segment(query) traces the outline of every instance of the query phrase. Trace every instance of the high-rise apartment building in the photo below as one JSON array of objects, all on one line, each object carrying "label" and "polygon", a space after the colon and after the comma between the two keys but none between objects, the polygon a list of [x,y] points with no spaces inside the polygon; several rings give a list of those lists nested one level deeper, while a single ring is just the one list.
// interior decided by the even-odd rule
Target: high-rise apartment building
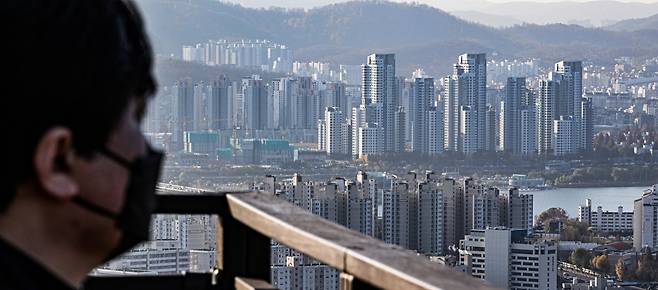
[{"label": "high-rise apartment building", "polygon": [[183,136],[185,131],[193,131],[197,128],[194,127],[195,123],[194,118],[195,114],[194,112],[195,108],[194,101],[194,85],[191,79],[184,79],[178,81],[174,87],[175,111],[174,117],[175,117],[174,125],[175,129],[172,138],[172,142],[173,150],[179,150],[183,148]]},{"label": "high-rise apartment building", "polygon": [[268,96],[262,79],[257,75],[246,77],[241,80],[240,94],[242,98],[242,107],[243,111],[242,122],[244,129],[251,130],[262,130],[268,127],[267,123],[268,109],[267,98]]},{"label": "high-rise apartment building", "polygon": [[445,148],[449,151],[457,151],[469,154],[486,150],[487,130],[486,113],[487,109],[486,90],[486,54],[465,54],[458,57],[458,61],[453,68],[453,74],[443,81],[447,85],[444,100]]},{"label": "high-rise apartment building", "polygon": [[445,247],[445,225],[444,215],[445,203],[443,193],[439,184],[431,180],[424,182],[418,183],[417,188],[418,193],[417,212],[417,243],[418,245],[417,252],[428,255],[443,255]]},{"label": "high-rise apartment building", "polygon": [[581,147],[579,149],[583,151],[589,152],[593,150],[593,139],[594,135],[593,126],[593,106],[591,98],[582,98],[581,104],[580,123],[580,141],[579,143]]},{"label": "high-rise apartment building", "polygon": [[575,143],[573,140],[577,136],[576,123],[572,116],[560,116],[559,120],[553,120],[553,133],[552,138],[553,146],[553,154],[556,156],[560,156],[570,154],[572,154],[576,152],[574,147]]},{"label": "high-rise apartment building", "polygon": [[193,46],[187,45],[182,47],[182,57],[183,61],[187,61],[203,63],[207,65],[228,65],[259,69],[266,71],[271,71],[287,73],[291,71],[293,60],[292,51],[289,47],[266,40],[253,40],[249,39],[231,40],[221,39],[223,40],[213,40],[203,43],[199,43]]},{"label": "high-rise apartment building", "polygon": [[465,233],[464,230],[465,226],[464,213],[464,198],[463,189],[456,180],[449,178],[443,179],[441,184],[444,201],[444,220],[445,224],[444,231],[444,236],[445,240],[444,245],[444,250],[451,246],[458,246],[461,239],[463,239]]},{"label": "high-rise apartment building", "polygon": [[553,143],[552,139],[553,135],[553,123],[555,115],[554,109],[556,105],[556,97],[558,93],[558,83],[551,80],[542,80],[539,82],[538,95],[536,104],[537,138],[537,145],[538,153],[544,155],[553,153]]},{"label": "high-rise apartment building", "polygon": [[428,130],[428,155],[436,155],[444,153],[443,123],[444,119],[443,117],[443,113],[440,108],[436,107],[431,107],[428,112],[427,124]]},{"label": "high-rise apartment building", "polygon": [[518,188],[510,188],[507,195],[503,195],[503,205],[506,209],[502,212],[506,215],[506,219],[502,224],[509,228],[531,230],[533,226],[533,195],[520,193]]},{"label": "high-rise apartment building", "polygon": [[424,154],[429,154],[429,132],[430,130],[429,113],[434,104],[435,97],[434,78],[416,78],[414,82],[414,91],[413,95],[414,99],[412,103],[413,107],[413,118],[411,140],[413,152]]},{"label": "high-rise apartment building", "polygon": [[520,111],[520,122],[519,127],[520,135],[519,146],[519,151],[522,155],[526,155],[535,154],[537,151],[537,133],[536,135],[537,128],[536,117],[536,113],[534,105],[530,106],[524,106]]},{"label": "high-rise apartment building", "polygon": [[655,185],[651,188],[646,190],[642,193],[642,197],[634,201],[633,232],[633,245],[636,251],[640,251],[643,247],[648,247],[653,250],[658,249],[658,185]]},{"label": "high-rise apartment building", "polygon": [[407,113],[404,107],[400,106],[395,109],[394,115],[394,120],[393,129],[394,133],[393,138],[393,143],[394,145],[393,152],[405,152],[406,137],[405,139],[406,133],[406,125]]},{"label": "high-rise apartment building", "polygon": [[[554,71],[549,74],[549,79],[540,81],[537,105],[537,145],[539,154],[551,154],[558,155],[571,154],[586,150],[591,150],[592,126],[592,113],[591,104],[583,101],[582,80],[582,63],[578,61],[572,62],[563,61],[555,64]],[[554,137],[566,137],[568,131],[571,145],[563,143],[564,139],[557,142]],[[555,149],[556,144],[560,144],[559,152]],[[559,121],[559,125],[564,125],[557,128],[555,121]],[[555,129],[566,129],[559,132],[555,131]]]},{"label": "high-rise apartment building", "polygon": [[384,153],[384,145],[385,145],[383,141],[385,133],[384,128],[380,127],[377,123],[365,123],[358,128],[358,142],[357,146],[358,154],[358,158],[362,158],[366,157],[370,155],[380,155]]},{"label": "high-rise apartment building", "polygon": [[509,77],[507,81],[505,89],[505,96],[503,104],[501,107],[501,119],[500,126],[501,130],[500,137],[500,147],[502,151],[513,153],[521,153],[524,133],[527,134],[527,131],[522,133],[522,129],[529,129],[527,124],[523,124],[522,111],[528,107],[522,108],[522,102],[527,94],[526,83],[526,79],[522,77]]},{"label": "high-rise apartment building", "polygon": [[409,247],[409,218],[416,218],[409,215],[409,203],[410,199],[409,192],[410,190],[409,185],[406,181],[398,179],[394,179],[389,181],[390,186],[383,187],[382,201],[381,239],[387,243],[401,246],[407,248]]},{"label": "high-rise apartment building", "polygon": [[210,94],[208,102],[209,114],[210,130],[226,130],[232,128],[231,120],[232,110],[233,110],[231,101],[233,98],[230,81],[226,75],[222,75],[218,79],[214,80],[210,86]]},{"label": "high-rise apartment building", "polygon": [[485,151],[490,152],[495,152],[498,147],[497,137],[500,137],[497,130],[498,126],[498,121],[496,109],[492,106],[488,106],[485,117],[486,121],[486,134],[485,147]]},{"label": "high-rise apartment building", "polygon": [[499,190],[496,188],[490,187],[486,187],[482,185],[476,184],[474,180],[467,178],[464,182],[464,216],[465,226],[464,230],[467,235],[472,229],[484,229],[488,227],[502,226],[501,215],[501,202]]},{"label": "high-rise apartment building", "polygon": [[551,242],[533,242],[527,238],[527,230],[510,229],[503,227],[499,228],[493,228],[474,230],[460,242],[460,264],[467,273],[477,278],[486,280],[493,285],[502,289],[523,290],[550,290],[557,289],[558,281],[557,273],[558,269],[557,243]]},{"label": "high-rise apartment building", "polygon": [[477,152],[479,144],[478,126],[478,122],[477,109],[471,106],[462,106],[460,110],[460,118],[459,133],[458,140],[460,140],[460,144],[459,151],[465,154],[472,154]]},{"label": "high-rise apartment building", "polygon": [[338,107],[326,107],[324,114],[324,118],[318,121],[318,149],[326,151],[328,155],[333,155],[348,156],[351,152],[351,143],[350,141],[351,137],[350,126],[345,121],[342,111],[340,111]]},{"label": "high-rise apartment building", "polygon": [[398,106],[398,93],[396,75],[395,54],[373,54],[368,56],[366,64],[362,65],[362,104],[366,105],[371,104],[379,104],[382,108],[375,121],[384,132],[383,137],[382,152],[394,152],[396,148],[400,148],[400,144],[394,144],[396,140],[395,135],[395,113]]},{"label": "high-rise apartment building", "polygon": [[582,76],[582,61],[562,61],[555,64],[554,71],[550,76],[554,80],[559,81],[561,86],[559,100],[556,106],[557,110],[556,119],[560,116],[573,116],[574,128],[577,137],[572,140],[574,144],[573,146],[574,150],[579,151],[585,149],[580,141],[586,137],[579,136],[585,132],[581,128],[581,112],[583,111],[582,104],[583,93]]}]

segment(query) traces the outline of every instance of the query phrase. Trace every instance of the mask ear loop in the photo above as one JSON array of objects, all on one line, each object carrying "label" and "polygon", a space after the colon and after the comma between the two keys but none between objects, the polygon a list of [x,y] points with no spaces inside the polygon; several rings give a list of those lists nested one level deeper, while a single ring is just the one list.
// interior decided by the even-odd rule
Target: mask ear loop
[{"label": "mask ear loop", "polygon": [[[72,201],[82,207],[90,211],[114,220],[118,220],[118,214],[112,212],[107,209],[100,206],[92,203],[84,199],[80,195],[74,197]],[[111,159],[111,160],[124,167],[131,171],[133,167],[133,163],[104,147],[102,147],[98,149],[99,154],[100,153]]]},{"label": "mask ear loop", "polygon": [[115,162],[121,165],[126,168],[131,169],[133,168],[133,163],[104,147],[103,147],[98,150],[98,151]]},{"label": "mask ear loop", "polygon": [[73,198],[73,202],[74,202],[80,206],[90,211],[106,217],[108,218],[116,221],[118,217],[117,214],[114,213],[102,207],[92,203],[86,200],[79,196],[77,196]]}]

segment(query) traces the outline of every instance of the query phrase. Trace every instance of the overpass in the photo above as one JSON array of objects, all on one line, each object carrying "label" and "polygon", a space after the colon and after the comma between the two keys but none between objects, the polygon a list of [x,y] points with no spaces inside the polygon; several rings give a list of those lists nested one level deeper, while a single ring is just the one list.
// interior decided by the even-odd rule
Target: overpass
[{"label": "overpass", "polygon": [[157,192],[160,193],[203,193],[207,191],[199,188],[197,188],[184,186],[166,183],[158,183],[156,187]]},{"label": "overpass", "polygon": [[654,76],[656,77],[650,77],[638,78],[622,80],[619,81],[620,84],[624,84],[628,86],[633,86],[638,85],[658,82],[658,76]]}]

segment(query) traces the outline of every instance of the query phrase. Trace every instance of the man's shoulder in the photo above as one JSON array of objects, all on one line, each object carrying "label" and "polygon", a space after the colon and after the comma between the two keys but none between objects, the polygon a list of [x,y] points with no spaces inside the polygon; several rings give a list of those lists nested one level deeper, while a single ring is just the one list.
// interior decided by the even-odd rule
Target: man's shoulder
[{"label": "man's shoulder", "polygon": [[73,289],[55,276],[27,255],[23,253],[4,240],[0,239],[0,274],[0,290],[40,290],[44,289],[55,290],[71,290]]}]

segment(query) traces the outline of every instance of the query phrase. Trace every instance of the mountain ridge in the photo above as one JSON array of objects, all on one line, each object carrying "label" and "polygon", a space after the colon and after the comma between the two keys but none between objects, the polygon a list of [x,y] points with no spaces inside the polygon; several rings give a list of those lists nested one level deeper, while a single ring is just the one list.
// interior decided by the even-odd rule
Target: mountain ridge
[{"label": "mountain ridge", "polygon": [[266,38],[292,47],[299,60],[318,60],[349,64],[361,64],[367,54],[378,52],[396,52],[400,65],[398,71],[408,73],[421,65],[427,72],[437,75],[448,73],[458,54],[469,52],[497,53],[501,57],[540,57],[550,62],[562,58],[579,58],[603,61],[622,55],[639,56],[658,55],[658,34],[651,32],[622,32],[588,28],[576,25],[553,24],[549,25],[522,24],[502,29],[497,29],[461,19],[439,9],[422,4],[406,4],[384,1],[355,1],[329,5],[309,10],[291,9],[255,9],[209,0],[184,1],[180,0],[137,0],[144,14],[157,53],[180,55],[182,45],[203,42],[210,39],[233,38]]},{"label": "mountain ridge", "polygon": [[630,31],[653,30],[658,30],[658,13],[648,17],[623,20],[611,25],[606,27],[606,29],[617,31]]}]

